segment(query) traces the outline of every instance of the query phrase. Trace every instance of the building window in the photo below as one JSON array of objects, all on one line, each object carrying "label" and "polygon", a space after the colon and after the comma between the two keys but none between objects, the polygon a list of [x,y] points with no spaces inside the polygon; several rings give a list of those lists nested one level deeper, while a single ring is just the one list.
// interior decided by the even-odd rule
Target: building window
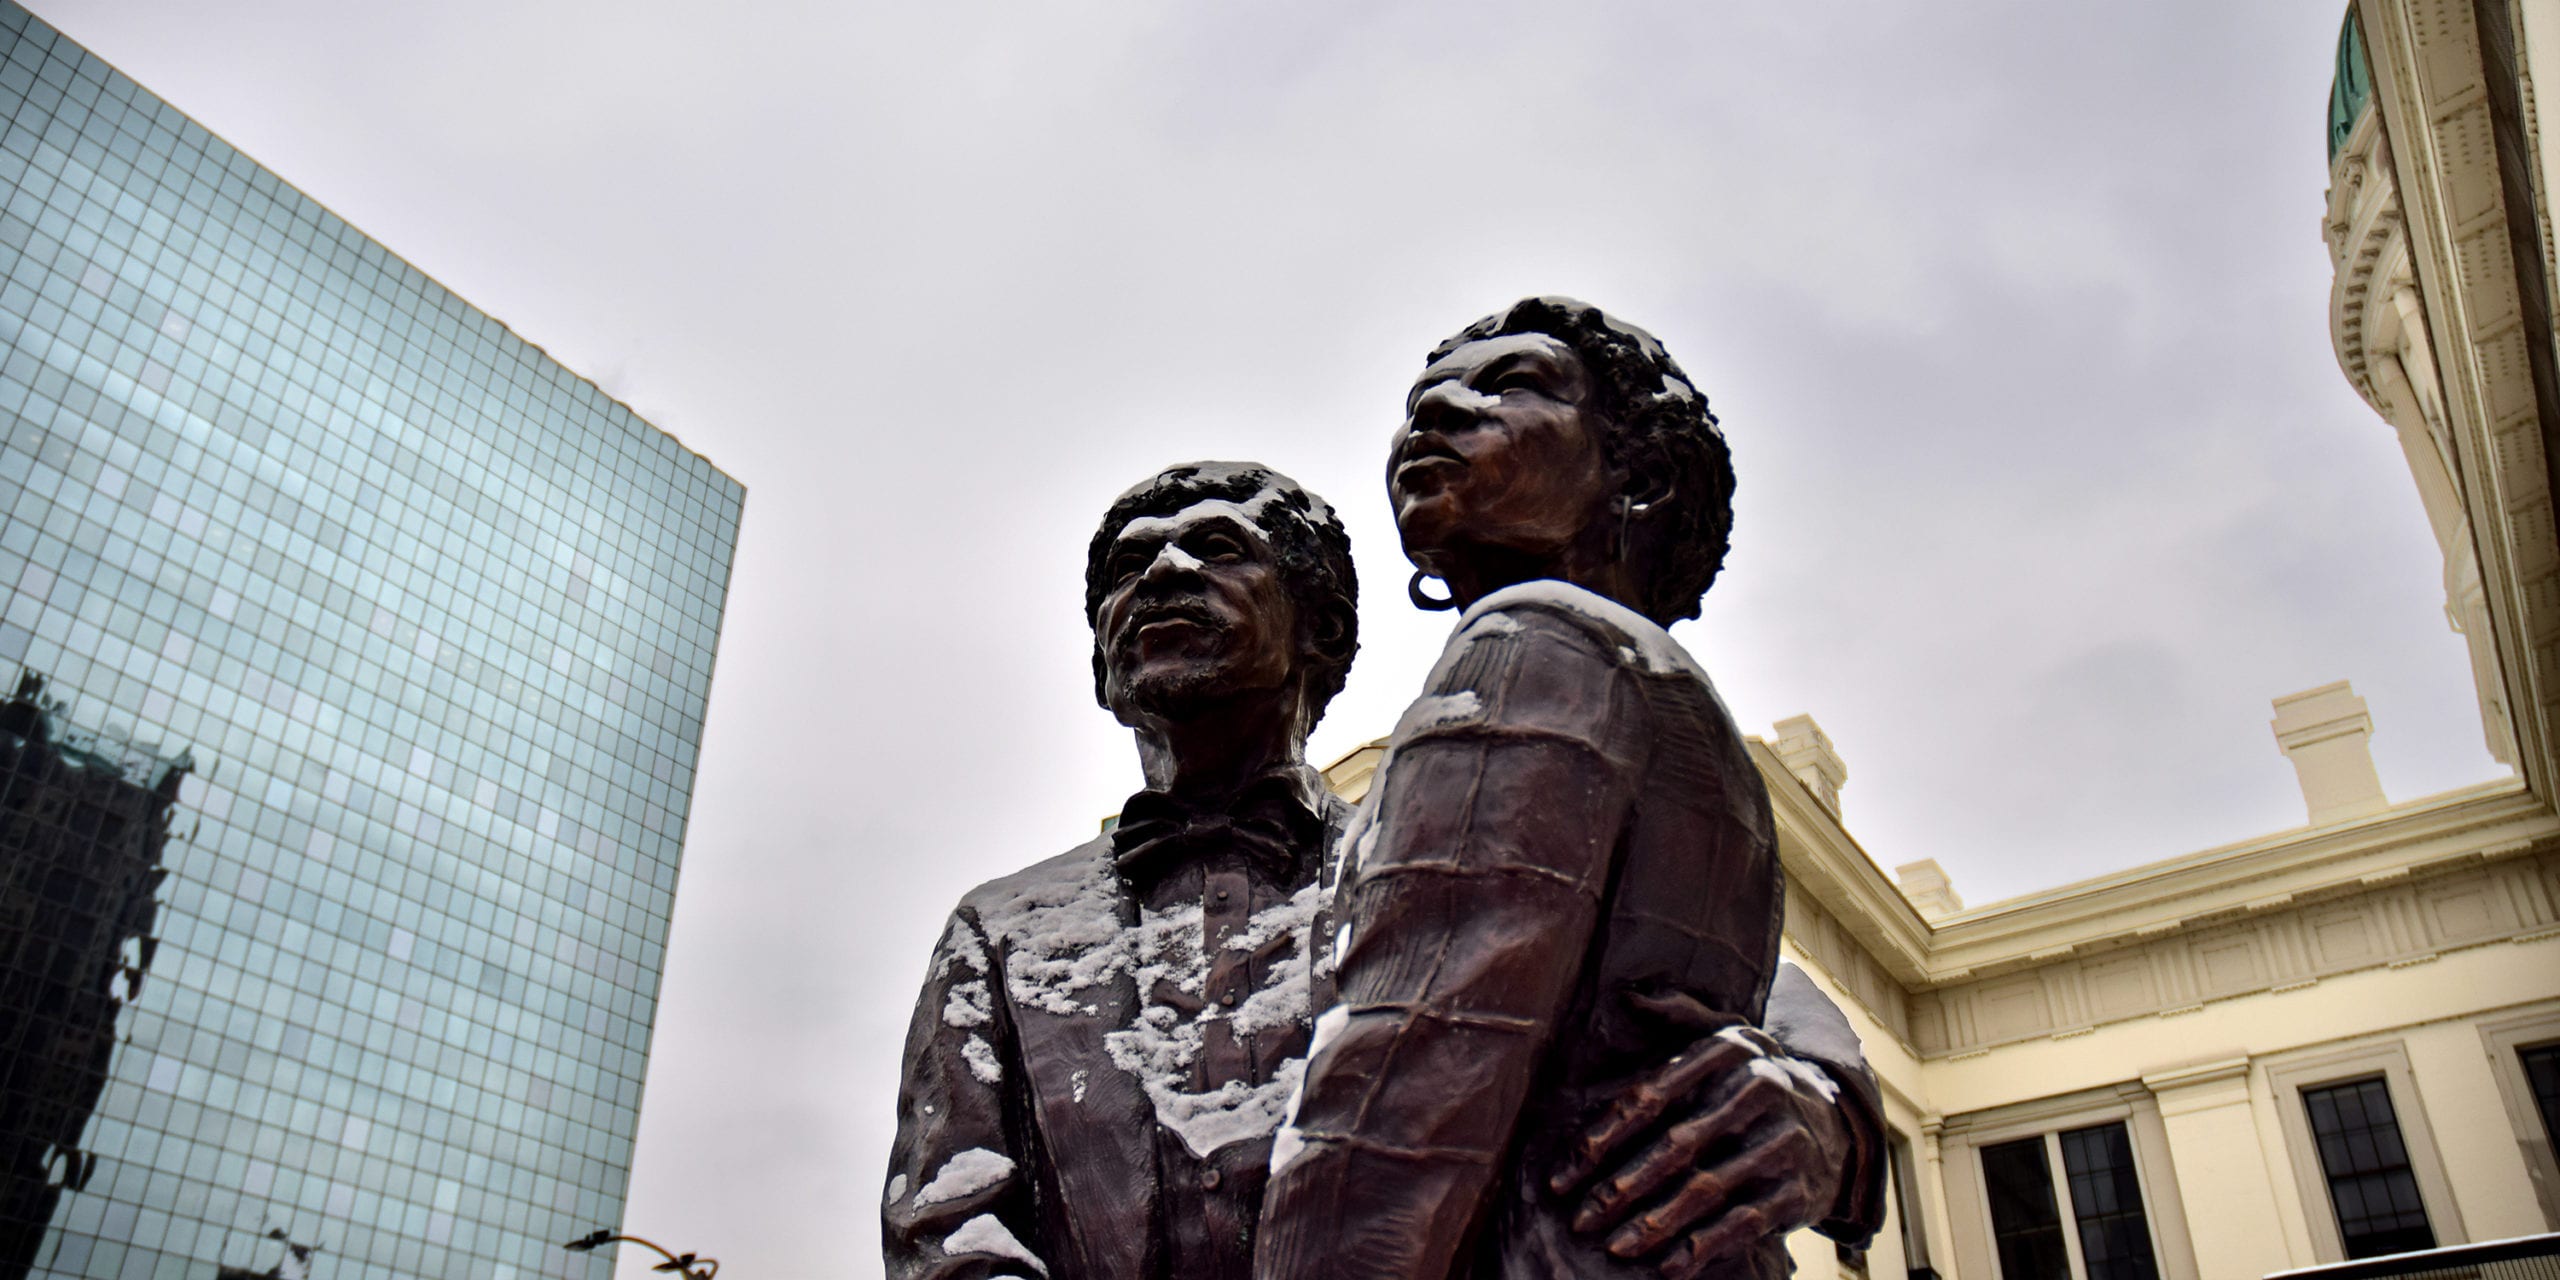
[{"label": "building window", "polygon": [[1922,1218],[1923,1210],[1909,1142],[1900,1132],[1888,1130],[1887,1146],[1890,1211],[1900,1237],[1907,1280],[1940,1280],[1934,1268]]},{"label": "building window", "polygon": [[2547,1002],[2541,1006],[2482,1022],[2479,1028],[2485,1050],[2547,1230],[2560,1230],[2560,1160],[2554,1153],[2560,1146],[2560,1002]]},{"label": "building window", "polygon": [[[2286,1138],[2286,1157],[2294,1172],[2301,1210],[2318,1262],[2333,1262],[2373,1256],[2399,1248],[2445,1247],[2467,1242],[2461,1207],[2452,1194],[2405,1048],[2396,1040],[2386,1039],[2275,1057],[2266,1063],[2266,1076]],[[2391,1223],[2405,1208],[2419,1230],[2403,1237],[2392,1234]],[[2489,1045],[2491,1062],[2513,1063],[2512,1046]],[[2517,1110],[2518,1136],[2533,1123]],[[2521,1071],[2511,1068],[2515,1092],[2522,1091]],[[2522,1041],[2533,1044],[2551,1038],[2547,1031]],[[2367,1227],[2383,1232],[2382,1238],[2366,1239]]]},{"label": "building window", "polygon": [[2375,1076],[2301,1091],[2346,1257],[2355,1259],[2436,1246],[2384,1076]]},{"label": "building window", "polygon": [[2518,1058],[2527,1080],[2529,1092],[2543,1128],[2545,1141],[2560,1148],[2560,1043],[2519,1049]]},{"label": "building window", "polygon": [[[1980,1151],[2001,1280],[2157,1280],[2158,1271],[2126,1126],[2116,1122],[1985,1146]],[[2066,1231],[2050,1171],[2058,1165],[2063,1170],[2074,1230]]]}]

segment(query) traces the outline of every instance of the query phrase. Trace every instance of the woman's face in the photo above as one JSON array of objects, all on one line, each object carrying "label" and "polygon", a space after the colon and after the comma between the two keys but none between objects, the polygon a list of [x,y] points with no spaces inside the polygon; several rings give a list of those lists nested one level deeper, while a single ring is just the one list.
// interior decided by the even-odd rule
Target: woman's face
[{"label": "woman's face", "polygon": [[1596,383],[1581,358],[1563,343],[1542,334],[1517,334],[1469,342],[1429,366],[1413,384],[1406,420],[1393,438],[1387,470],[1389,493],[1405,552],[1418,567],[1445,576],[1451,564],[1479,548],[1532,557],[1559,555],[1583,533],[1616,497],[1618,486],[1601,448],[1604,423],[1593,401]]}]

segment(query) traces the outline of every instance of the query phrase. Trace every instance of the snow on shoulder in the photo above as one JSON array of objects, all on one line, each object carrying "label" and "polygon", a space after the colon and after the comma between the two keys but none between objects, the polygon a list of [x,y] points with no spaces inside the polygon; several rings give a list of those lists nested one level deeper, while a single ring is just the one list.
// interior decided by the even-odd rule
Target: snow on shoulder
[{"label": "snow on shoulder", "polygon": [[[1514,584],[1486,595],[1463,613],[1440,662],[1447,667],[1471,640],[1517,630],[1518,622],[1510,615],[1524,611],[1542,611],[1567,616],[1613,647],[1628,667],[1658,675],[1685,675],[1711,685],[1699,664],[1667,630],[1629,607],[1570,583],[1549,579]],[[1435,684],[1444,673],[1436,666],[1431,677]]]}]

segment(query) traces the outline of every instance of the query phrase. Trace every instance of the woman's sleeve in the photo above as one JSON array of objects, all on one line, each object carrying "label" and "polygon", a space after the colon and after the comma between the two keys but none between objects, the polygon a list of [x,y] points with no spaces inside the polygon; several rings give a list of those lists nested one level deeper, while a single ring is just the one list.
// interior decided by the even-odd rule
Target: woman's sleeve
[{"label": "woman's sleeve", "polygon": [[1259,1280],[1328,1276],[1429,1280],[1450,1274],[1467,1249],[1538,1066],[1574,993],[1641,766],[1643,701],[1618,663],[1618,650],[1574,621],[1533,609],[1477,618],[1460,635],[1394,737],[1369,827],[1354,831],[1353,869],[1341,915],[1351,934],[1339,964],[1340,1004],[1320,1022],[1295,1117],[1278,1142],[1256,1253]]}]

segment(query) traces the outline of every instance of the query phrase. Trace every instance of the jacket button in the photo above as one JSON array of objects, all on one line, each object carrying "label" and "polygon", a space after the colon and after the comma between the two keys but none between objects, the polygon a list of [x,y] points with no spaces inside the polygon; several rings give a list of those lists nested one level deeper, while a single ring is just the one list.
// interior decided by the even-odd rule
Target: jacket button
[{"label": "jacket button", "polygon": [[1219,1170],[1212,1168],[1202,1173],[1200,1177],[1200,1185],[1206,1190],[1215,1190],[1222,1184],[1222,1176]]}]

